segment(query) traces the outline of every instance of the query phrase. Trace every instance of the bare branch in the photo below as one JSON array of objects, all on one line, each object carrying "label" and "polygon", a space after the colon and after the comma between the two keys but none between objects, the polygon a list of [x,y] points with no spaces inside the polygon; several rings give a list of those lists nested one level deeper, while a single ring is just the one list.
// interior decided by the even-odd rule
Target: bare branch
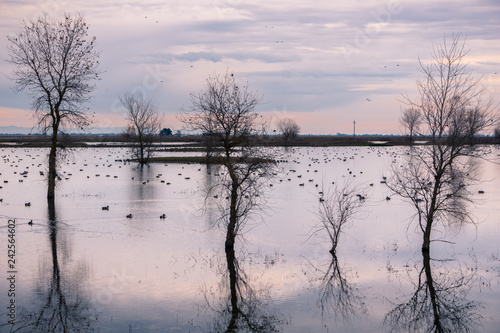
[{"label": "bare branch", "polygon": [[317,232],[324,230],[327,232],[332,243],[332,247],[330,253],[335,257],[340,235],[344,232],[345,227],[352,222],[351,219],[358,211],[361,204],[365,199],[361,194],[357,193],[359,191],[349,180],[341,185],[334,185],[331,189],[327,190],[323,188],[319,196],[319,214],[320,222],[317,227]]}]

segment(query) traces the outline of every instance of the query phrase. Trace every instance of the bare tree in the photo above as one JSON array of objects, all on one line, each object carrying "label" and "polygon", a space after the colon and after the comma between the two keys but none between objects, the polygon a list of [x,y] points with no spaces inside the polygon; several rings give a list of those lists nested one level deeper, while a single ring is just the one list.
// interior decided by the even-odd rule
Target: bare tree
[{"label": "bare tree", "polygon": [[324,190],[320,191],[319,202],[319,213],[320,223],[318,224],[314,233],[322,232],[324,230],[327,232],[332,244],[330,252],[333,256],[336,256],[336,251],[340,236],[345,228],[351,221],[351,217],[357,213],[359,207],[364,199],[364,196],[356,194],[357,189],[347,182],[340,186],[336,186],[328,193],[324,194]]},{"label": "bare tree", "polygon": [[135,134],[135,128],[131,124],[127,124],[127,125],[124,129],[121,134],[124,139],[129,140],[133,138],[134,138]]},{"label": "bare tree", "polygon": [[133,156],[138,160],[140,164],[147,164],[153,152],[153,139],[159,132],[161,128],[162,117],[157,111],[158,107],[157,103],[152,99],[148,99],[140,92],[134,94],[130,93],[126,93],[120,97],[120,101],[127,111],[125,118],[129,122],[128,127],[128,133],[136,142],[137,146],[133,150]]},{"label": "bare tree", "polygon": [[94,50],[96,37],[88,38],[88,27],[83,16],[72,17],[68,14],[61,21],[49,21],[46,14],[35,21],[24,21],[21,32],[16,35],[8,36],[8,49],[10,56],[9,62],[15,66],[14,74],[15,90],[20,91],[26,91],[33,101],[32,108],[38,118],[38,125],[46,132],[51,132],[51,146],[49,156],[48,187],[47,198],[54,198],[57,175],[57,159],[58,135],[64,126],[68,125],[83,127],[89,124],[88,116],[84,112],[83,105],[89,101],[89,95],[96,86],[91,82],[98,79],[98,64],[99,52]]},{"label": "bare tree", "polygon": [[500,126],[497,126],[494,130],[494,135],[496,139],[497,143],[500,143]]},{"label": "bare tree", "polygon": [[231,72],[224,75],[216,75],[208,77],[205,89],[191,96],[192,105],[191,109],[182,113],[179,118],[188,128],[199,131],[211,138],[211,143],[216,149],[212,151],[212,160],[221,165],[225,170],[209,192],[221,191],[214,196],[229,199],[220,201],[222,212],[220,221],[226,230],[226,247],[232,248],[236,237],[249,219],[255,208],[262,207],[263,189],[262,182],[272,176],[272,164],[263,150],[257,147],[261,127],[258,121],[259,115],[255,112],[255,108],[259,101],[258,94],[249,90],[248,85],[239,85]]},{"label": "bare tree", "polygon": [[285,145],[287,145],[289,139],[293,139],[297,137],[297,136],[300,132],[300,127],[294,119],[290,118],[283,118],[278,120],[277,124],[278,130],[283,136],[285,141]]},{"label": "bare tree", "polygon": [[[432,51],[433,61],[428,66],[420,62],[420,66],[425,78],[417,83],[420,95],[416,100],[404,95],[407,104],[420,113],[424,127],[423,132],[429,139],[429,144],[410,151],[406,168],[393,168],[393,177],[387,183],[390,189],[409,201],[414,206],[420,227],[423,233],[422,251],[429,251],[432,230],[437,222],[448,223],[455,221],[462,223],[473,220],[467,208],[467,202],[470,201],[467,185],[474,181],[473,165],[464,160],[463,156],[474,156],[478,150],[469,145],[470,138],[493,124],[497,114],[492,110],[491,100],[485,102],[481,99],[484,89],[479,84],[480,79],[474,78],[463,61],[467,53],[464,48],[465,43],[460,41],[460,35],[454,35],[451,41],[445,40]],[[472,126],[468,126],[468,119],[472,107],[480,120]]]},{"label": "bare tree", "polygon": [[413,137],[418,131],[419,127],[422,123],[421,114],[417,109],[412,108],[408,108],[403,110],[401,115],[400,122],[407,132],[409,136],[410,143],[414,142],[413,141]]},{"label": "bare tree", "polygon": [[475,137],[479,132],[488,127],[492,126],[492,122],[495,120],[489,114],[484,112],[479,106],[473,106],[465,109],[465,134],[469,144],[473,145],[475,142]]}]

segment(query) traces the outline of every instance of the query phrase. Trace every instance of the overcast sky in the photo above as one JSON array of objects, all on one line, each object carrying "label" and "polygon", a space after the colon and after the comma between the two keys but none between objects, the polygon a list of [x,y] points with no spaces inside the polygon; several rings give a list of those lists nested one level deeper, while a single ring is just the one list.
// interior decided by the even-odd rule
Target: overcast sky
[{"label": "overcast sky", "polygon": [[399,101],[401,93],[416,94],[415,82],[421,75],[418,69],[418,57],[427,62],[433,45],[442,41],[445,34],[460,33],[467,39],[469,69],[479,76],[483,75],[483,83],[489,86],[487,93],[500,102],[500,4],[498,0],[409,1],[359,0],[344,1],[330,0],[194,0],[174,1],[150,0],[122,1],[114,0],[56,1],[0,0],[0,126],[14,125],[31,127],[34,123],[29,111],[30,102],[24,93],[13,93],[11,79],[12,67],[7,62],[7,35],[19,32],[23,19],[34,19],[46,11],[51,19],[61,19],[65,13],[83,14],[90,27],[90,34],[97,37],[102,74],[89,107],[95,113],[94,126],[107,127],[124,126],[123,111],[117,102],[118,96],[126,92],[141,90],[158,102],[160,111],[166,115],[164,127],[180,129],[176,116],[181,108],[190,108],[190,93],[202,90],[207,76],[217,73],[223,74],[228,70],[264,97],[257,110],[271,120],[287,117],[295,118],[305,134],[321,134],[352,133],[354,119],[357,133],[399,133],[398,120],[403,104]]}]

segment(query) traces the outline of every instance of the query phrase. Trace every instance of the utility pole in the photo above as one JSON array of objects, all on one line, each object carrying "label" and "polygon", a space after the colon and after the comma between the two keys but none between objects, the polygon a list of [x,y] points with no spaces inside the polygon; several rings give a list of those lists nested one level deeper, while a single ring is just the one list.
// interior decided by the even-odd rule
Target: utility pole
[{"label": "utility pole", "polygon": [[355,138],[356,134],[355,129],[356,122],[354,119],[353,124],[353,135]]}]

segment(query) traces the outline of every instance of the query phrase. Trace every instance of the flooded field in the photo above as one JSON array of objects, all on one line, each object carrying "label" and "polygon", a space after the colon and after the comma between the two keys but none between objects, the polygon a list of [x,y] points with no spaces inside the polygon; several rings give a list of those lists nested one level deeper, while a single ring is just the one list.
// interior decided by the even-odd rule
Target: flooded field
[{"label": "flooded field", "polygon": [[[254,217],[241,237],[237,238],[234,254],[224,251],[225,231],[213,226],[219,214],[214,196],[206,197],[205,188],[217,182],[217,173],[200,164],[153,164],[142,168],[135,164],[122,161],[130,156],[126,148],[81,148],[72,150],[62,164],[54,207],[47,205],[45,178],[47,149],[0,148],[0,235],[2,247],[0,290],[0,332],[60,331],[109,332],[330,332],[402,332],[401,327],[412,327],[419,333],[434,321],[432,304],[439,306],[441,325],[447,331],[500,332],[500,149],[493,147],[479,166],[483,182],[473,186],[474,203],[471,207],[477,225],[439,227],[434,230],[430,256],[422,256],[422,237],[411,206],[392,194],[383,182],[392,164],[400,164],[408,147],[381,147],[277,148],[274,156],[281,161],[276,179],[269,183],[266,209]],[[314,232],[319,222],[319,192],[333,190],[332,183],[340,184],[347,179],[357,186],[364,200],[340,239],[335,260],[329,252],[331,245],[326,232]],[[9,267],[7,245],[15,229],[15,268]],[[9,305],[15,299],[15,326],[9,325]],[[234,292],[238,293],[240,322],[235,323]],[[14,285],[15,297],[7,296]]]}]

